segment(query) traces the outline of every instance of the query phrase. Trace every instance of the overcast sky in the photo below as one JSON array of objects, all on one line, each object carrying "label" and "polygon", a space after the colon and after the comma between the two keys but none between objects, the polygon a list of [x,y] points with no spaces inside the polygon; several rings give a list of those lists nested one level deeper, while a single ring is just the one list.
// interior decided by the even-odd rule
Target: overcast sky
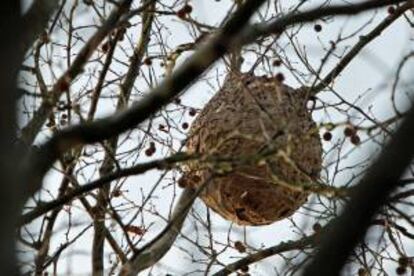
[{"label": "overcast sky", "polygon": [[[377,120],[384,120],[393,114],[389,93],[396,67],[402,56],[413,50],[412,45],[413,34],[402,18],[385,31],[381,37],[372,42],[348,67],[335,82],[336,92],[342,97],[351,102],[357,101],[357,105],[376,116]],[[313,222],[309,217],[309,212],[302,208],[290,219],[286,219],[267,226],[253,227],[242,227],[231,224],[212,212],[213,231],[215,240],[226,242],[229,236],[232,241],[243,240],[246,233],[248,245],[254,248],[268,247],[297,237],[291,222],[302,225],[305,232],[310,233],[310,226]],[[384,18],[386,12],[378,12],[375,16],[371,13],[355,17],[330,20],[328,22],[318,21],[322,26],[322,32],[315,33],[312,23],[298,32],[295,38],[300,46],[306,47],[309,60],[316,68],[325,53],[324,49],[332,39],[337,37],[340,32],[345,36],[352,33],[366,22],[373,21],[359,34],[365,34]],[[184,105],[202,108],[217,90],[224,77],[225,69],[222,62],[217,62],[201,80],[188,89],[181,100]],[[91,269],[90,256],[92,229],[91,227],[80,241],[69,251],[69,255],[61,260],[58,269],[61,274],[88,275]],[[155,266],[152,270],[153,275],[164,275],[167,271],[174,275],[181,275],[186,272],[196,268],[178,247],[185,247],[202,257],[187,240],[181,238],[162,260],[161,264]],[[199,20],[211,25],[218,25],[225,16],[231,1],[190,1],[194,8],[193,16]],[[141,175],[128,178],[124,187],[128,192],[127,198],[138,203],[141,199],[140,193],[147,194],[160,177],[160,171],[153,171]],[[188,32],[188,26],[175,18],[169,17],[160,20],[171,28],[160,33],[166,38],[170,47],[193,41]],[[175,198],[174,193],[180,191],[170,186],[171,178],[165,178],[156,191],[156,197],[151,202],[159,213],[166,216]],[[372,143],[366,143],[341,163],[342,168],[361,159],[371,158],[379,149]],[[274,275],[275,260],[281,261],[281,257],[271,257],[251,267],[253,275]],[[68,234],[73,237],[90,223],[90,219],[81,208],[72,208],[74,224],[80,224]],[[149,214],[145,216],[147,226],[154,222],[144,240],[148,241],[166,224],[155,216]],[[337,122],[346,119],[342,114],[320,111],[312,114],[317,122]],[[57,247],[62,241],[68,221],[66,217],[60,215],[56,230],[59,233],[53,241],[53,247]],[[288,45],[286,38],[281,37],[280,45],[286,45],[285,50],[299,71],[304,70],[292,47]],[[187,238],[196,239],[193,219],[188,219],[182,231]],[[56,172],[51,172],[45,180],[45,187],[52,191],[57,189]],[[285,83],[295,88],[300,85],[287,69],[282,66],[279,70],[287,77]],[[135,100],[139,100],[138,92],[148,91],[148,83],[141,78],[136,82]],[[336,142],[342,139],[342,129],[333,132],[334,136],[333,141],[324,143],[324,147],[327,152]],[[346,170],[334,180],[339,186],[352,177],[353,171]],[[112,113],[115,107],[110,101],[105,105],[100,106],[98,111],[101,116]],[[92,13],[82,13],[77,23],[82,24],[97,20]],[[243,256],[231,250],[219,258],[226,263],[234,261],[234,256]],[[414,67],[410,64],[404,69],[401,88],[408,81]],[[338,46],[337,52],[343,51],[357,41],[358,35]],[[398,106],[402,110],[406,109],[410,103],[407,96],[398,96]],[[334,102],[338,100],[331,92],[318,95],[325,100]],[[348,116],[354,118],[356,124],[360,123],[360,118],[356,110],[349,110]],[[198,200],[194,208],[201,214],[205,213],[205,205]],[[136,41],[139,26],[129,30],[132,41]],[[179,142],[184,139],[186,133],[176,133],[176,147],[179,148]],[[176,116],[177,123],[192,120],[190,116]],[[336,151],[325,156],[326,163],[336,159]],[[85,171],[85,179],[98,176],[96,171]],[[338,60],[330,59],[324,71],[326,72]],[[153,158],[165,156],[167,150],[159,150]],[[244,68],[249,68],[254,61],[246,57]],[[352,150],[354,146],[346,141],[343,151]],[[38,143],[51,136],[47,132],[37,139]],[[112,69],[116,71],[125,72],[126,68],[120,66]],[[158,50],[156,46],[149,49],[155,54]],[[140,162],[148,160],[146,156],[140,156]],[[81,87],[82,82],[77,82],[75,87]],[[329,178],[331,172],[328,170],[325,177]],[[127,58],[118,52],[120,59]],[[314,5],[321,1],[309,1]],[[57,35],[51,39],[60,40]],[[141,223],[141,216],[135,223]],[[203,275],[196,272],[190,275]],[[206,239],[199,243],[208,243]],[[134,1],[137,8],[138,2]],[[128,148],[128,144],[122,146]]]}]

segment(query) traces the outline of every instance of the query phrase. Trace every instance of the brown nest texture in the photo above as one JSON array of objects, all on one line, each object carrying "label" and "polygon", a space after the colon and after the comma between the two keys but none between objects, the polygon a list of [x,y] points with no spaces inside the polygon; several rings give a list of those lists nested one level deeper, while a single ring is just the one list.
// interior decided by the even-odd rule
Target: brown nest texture
[{"label": "brown nest texture", "polygon": [[[318,178],[321,170],[322,152],[320,139],[317,127],[306,107],[307,100],[306,91],[295,90],[281,83],[276,78],[259,77],[248,74],[233,73],[227,76],[223,86],[204,108],[192,124],[186,145],[188,153],[217,158],[217,162],[194,161],[185,165],[181,183],[189,188],[198,187],[214,174],[214,178],[207,185],[200,196],[206,205],[226,219],[241,225],[265,225],[290,216],[305,203],[309,194],[304,188]],[[232,162],[221,162],[229,159]]]}]

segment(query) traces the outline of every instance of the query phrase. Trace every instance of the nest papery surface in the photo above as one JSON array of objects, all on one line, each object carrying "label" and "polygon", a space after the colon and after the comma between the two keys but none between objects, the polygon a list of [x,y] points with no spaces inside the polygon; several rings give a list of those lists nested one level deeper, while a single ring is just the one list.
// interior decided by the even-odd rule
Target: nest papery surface
[{"label": "nest papery surface", "polygon": [[[221,175],[212,179],[200,196],[206,205],[226,219],[241,225],[265,225],[290,216],[307,201],[308,193],[300,188],[303,183],[310,183],[319,177],[322,161],[322,148],[317,127],[306,107],[307,98],[304,92],[296,91],[273,78],[259,77],[248,74],[231,74],[226,79],[222,87],[207,104],[192,124],[186,145],[188,153],[195,153],[207,156],[217,156],[231,158],[240,161],[230,169],[221,169],[219,165],[206,166],[198,162],[188,163],[184,168],[183,179],[187,186],[197,187],[203,183],[217,170]],[[264,159],[263,155],[267,152],[273,152]],[[243,162],[247,160],[254,160],[258,162]]]}]

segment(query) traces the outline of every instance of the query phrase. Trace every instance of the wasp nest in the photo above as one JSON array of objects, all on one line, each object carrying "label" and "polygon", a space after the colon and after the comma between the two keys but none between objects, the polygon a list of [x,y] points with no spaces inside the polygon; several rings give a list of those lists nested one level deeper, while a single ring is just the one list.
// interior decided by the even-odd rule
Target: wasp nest
[{"label": "wasp nest", "polygon": [[[318,178],[321,170],[321,161],[322,148],[316,125],[306,107],[307,98],[304,92],[296,91],[273,78],[261,77],[241,73],[229,75],[220,91],[211,99],[193,123],[186,145],[189,153],[196,153],[205,156],[217,156],[217,163],[193,162],[185,166],[181,183],[190,187],[198,187],[214,174],[215,175],[202,192],[201,197],[205,204],[223,217],[240,225],[265,225],[290,216],[307,201],[308,193],[303,187]],[[225,158],[233,162],[222,163]]]}]

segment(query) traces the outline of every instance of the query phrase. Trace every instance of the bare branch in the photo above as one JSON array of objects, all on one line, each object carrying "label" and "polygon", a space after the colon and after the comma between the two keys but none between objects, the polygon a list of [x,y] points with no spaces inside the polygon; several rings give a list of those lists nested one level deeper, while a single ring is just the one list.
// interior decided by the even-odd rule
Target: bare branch
[{"label": "bare branch", "polygon": [[73,127],[70,127],[56,135],[39,149],[34,149],[28,155],[26,160],[22,166],[25,176],[23,182],[29,181],[34,184],[29,186],[26,194],[29,196],[40,188],[43,176],[57,158],[64,152],[72,147],[84,144],[97,142],[102,139],[106,139],[118,134],[142,122],[166,104],[175,96],[199,76],[215,61],[227,51],[235,38],[239,33],[240,27],[247,23],[247,20],[253,12],[264,0],[252,2],[248,1],[235,15],[212,40],[198,51],[169,78],[168,78],[156,88],[146,97],[132,107],[122,112],[119,112],[110,117],[98,120],[92,123],[87,123]]},{"label": "bare branch", "polygon": [[126,276],[131,275],[135,275],[158,262],[170,249],[172,245],[175,241],[182,227],[186,217],[195,200],[203,190],[210,183],[214,176],[210,176],[205,182],[196,189],[188,188],[184,189],[174,209],[171,220],[159,235],[137,252],[135,252],[131,259],[123,266],[119,275]]},{"label": "bare branch", "polygon": [[122,15],[127,12],[133,0],[123,0],[123,2],[112,12],[104,23],[88,41],[77,55],[71,66],[56,82],[48,94],[48,98],[44,99],[40,106],[29,123],[22,129],[20,138],[25,144],[30,145],[32,144],[41,127],[43,126],[63,92],[65,92],[70,83],[82,72],[83,68],[96,49],[102,41],[117,25]]},{"label": "bare branch", "polygon": [[41,205],[33,210],[21,216],[19,223],[21,225],[29,223],[40,216],[62,205],[67,204],[76,198],[90,191],[100,188],[114,180],[127,176],[140,174],[152,169],[161,169],[159,170],[170,168],[174,163],[181,162],[198,158],[198,156],[181,154],[177,154],[165,159],[156,160],[145,163],[138,164],[130,168],[120,170],[101,177],[101,178],[88,184],[82,185],[75,189],[70,191],[54,200]]},{"label": "bare branch", "polygon": [[[131,60],[127,73],[119,89],[119,97],[116,110],[119,111],[126,107],[130,97],[132,89],[139,72],[145,52],[147,51],[148,44],[150,40],[151,30],[153,22],[156,0],[146,0],[142,4],[147,7],[142,16],[142,26],[140,37]],[[105,222],[105,215],[109,200],[108,200],[110,193],[110,182],[106,185],[102,185],[101,189],[98,191],[97,200],[95,207],[96,213],[94,219],[94,232],[92,248],[92,274],[95,276],[103,275],[104,271],[104,244],[106,231]],[[99,170],[100,174],[107,174],[114,166],[115,162],[113,156],[116,152],[118,148],[118,135],[108,141],[108,146],[101,166]],[[91,112],[93,109],[93,104],[91,107]]]},{"label": "bare branch", "polygon": [[223,276],[231,274],[233,272],[235,272],[241,268],[248,265],[259,261],[272,256],[289,251],[296,250],[302,250],[307,247],[314,246],[315,240],[319,237],[320,233],[318,233],[313,235],[302,238],[296,241],[283,242],[275,246],[270,247],[259,251],[259,252],[252,254],[226,266],[226,267],[212,275],[215,276]]},{"label": "bare branch", "polygon": [[23,29],[22,43],[21,45],[23,54],[32,46],[34,41],[38,38],[45,29],[47,27],[48,21],[59,5],[60,1],[36,0],[27,12],[22,19]]},{"label": "bare branch", "polygon": [[326,234],[322,236],[320,248],[314,259],[306,269],[304,275],[308,276],[315,275],[339,275],[340,271],[354,247],[362,240],[373,218],[381,206],[385,204],[389,195],[398,185],[401,176],[414,156],[414,143],[411,141],[414,136],[414,108],[413,106],[389,143],[384,149],[381,155],[371,166],[363,178],[351,193],[350,199],[341,215],[330,223]]},{"label": "bare branch", "polygon": [[363,48],[376,38],[380,36],[383,31],[399,18],[408,10],[414,5],[410,2],[405,4],[397,9],[371,31],[367,35],[361,36],[357,44],[354,45],[348,52],[332,70],[317,84],[311,88],[310,95],[314,95],[326,88],[346,67],[360,52]]},{"label": "bare branch", "polygon": [[327,16],[342,15],[354,15],[370,10],[381,7],[409,1],[405,0],[369,0],[357,4],[335,5],[312,9],[308,11],[300,12],[295,11],[291,13],[276,19],[270,22],[257,24],[245,29],[239,38],[239,43],[243,45],[251,43],[259,38],[271,35],[272,34],[277,34],[281,33],[289,27],[301,23],[310,22]]},{"label": "bare branch", "polygon": [[[334,274],[343,266],[352,274],[402,274],[414,269],[414,258],[407,254],[414,227],[412,206],[414,162],[404,170],[404,179],[395,180],[403,164],[397,151],[388,155],[387,168],[391,174],[371,172],[363,179],[372,161],[371,154],[403,140],[391,141],[396,131],[407,116],[412,87],[407,70],[411,55],[402,40],[409,42],[409,36],[401,34],[395,44],[385,30],[397,28],[402,33],[414,26],[411,0],[365,0],[342,3],[298,1],[289,2],[244,0],[231,3],[209,3],[209,8],[220,8],[221,23],[215,18],[200,18],[197,11],[204,6],[193,1],[115,0],[57,1],[60,9],[39,6],[43,0],[33,0],[34,4],[26,15],[45,12],[42,16],[31,16],[40,24],[51,25],[43,35],[28,33],[30,42],[24,42],[26,33],[8,28],[0,29],[6,39],[0,54],[5,62],[0,68],[1,107],[0,137],[1,181],[8,184],[0,187],[0,216],[4,225],[0,232],[4,247],[0,252],[7,273],[16,268],[32,274],[84,272],[93,275],[113,274],[134,275],[144,271],[182,275],[202,272],[206,275],[256,274],[267,267],[285,275],[299,275],[318,253],[321,238],[336,237],[337,230],[329,230],[339,222],[346,224],[340,233],[347,244],[323,245],[335,254],[329,258],[319,256],[318,275]],[[224,85],[232,95],[242,85],[259,111],[267,114],[267,105],[286,97],[279,85],[288,86],[292,78],[304,86],[287,91],[299,99],[298,110],[315,122],[310,133],[323,149],[311,157],[312,145],[299,142],[294,132],[307,126],[289,117],[281,123],[278,111],[270,123],[272,127],[283,128],[280,139],[287,142],[281,147],[268,132],[267,121],[259,115],[243,120],[252,104],[242,101],[237,109],[239,97],[219,97]],[[245,217],[270,208],[261,206],[265,202],[280,204],[273,210],[290,219],[259,229],[243,228]],[[366,60],[380,74],[387,71],[385,80],[369,70],[363,75],[351,71],[349,76],[362,79],[357,86],[339,75],[356,59]],[[277,185],[269,189],[286,189],[286,204],[276,196],[267,197],[266,189],[247,190],[239,185],[244,178]],[[19,5],[11,1],[4,6],[10,10],[0,20],[17,28],[25,16],[13,16]],[[59,264],[88,252],[89,267],[63,266]],[[251,74],[256,81],[229,82],[229,76]],[[388,55],[388,44],[402,46],[404,53]],[[374,186],[366,182],[382,176],[373,193],[358,202]],[[218,107],[203,104],[211,95],[215,91]],[[182,259],[184,266],[171,262],[171,251]],[[227,131],[213,131],[216,126],[236,123]],[[351,196],[353,205],[343,213],[349,217],[338,219]],[[21,47],[31,47],[22,66]],[[244,128],[251,118],[260,129]],[[264,145],[247,150],[245,141]],[[276,231],[285,233],[283,242],[272,235]],[[263,104],[251,97],[256,91],[263,97]],[[207,206],[192,206],[198,196]],[[18,235],[19,251],[13,246],[14,232]],[[290,218],[293,205],[303,207]],[[318,162],[317,168],[309,169],[305,163]],[[231,189],[231,175],[240,189]],[[266,179],[255,168],[265,167]],[[302,180],[287,180],[291,173]],[[196,81],[196,85],[183,96],[184,91]],[[14,259],[14,252],[28,257]],[[361,238],[371,225],[368,238]],[[370,43],[380,38],[384,45]],[[225,147],[234,148],[231,154],[226,153]],[[321,98],[314,95],[326,89]],[[335,268],[324,269],[328,262]],[[255,19],[247,20],[256,11]],[[221,209],[234,215],[228,217]],[[376,49],[363,53],[364,48]],[[111,116],[103,115],[115,109]],[[212,144],[201,142],[210,139]]]},{"label": "bare branch", "polygon": [[[112,116],[77,126],[70,127],[60,132],[45,144],[41,146],[40,151],[33,151],[27,160],[26,164],[37,164],[31,168],[26,167],[28,179],[32,179],[35,184],[31,186],[31,191],[27,194],[31,194],[39,188],[41,180],[48,169],[58,156],[70,148],[78,145],[97,142],[102,139],[107,139],[141,123],[167,103],[204,72],[207,68],[228,51],[234,45],[250,43],[257,37],[274,33],[278,33],[290,26],[303,22],[307,22],[325,16],[343,14],[355,14],[370,9],[406,1],[400,0],[382,0],[380,1],[367,1],[360,4],[335,6],[320,8],[297,14],[291,14],[276,20],[269,24],[246,27],[240,33],[241,19],[245,14],[240,13],[241,16],[229,21],[218,34],[202,47],[170,77],[166,79],[145,98],[127,110],[117,113]],[[249,4],[255,7],[259,4]]]}]

